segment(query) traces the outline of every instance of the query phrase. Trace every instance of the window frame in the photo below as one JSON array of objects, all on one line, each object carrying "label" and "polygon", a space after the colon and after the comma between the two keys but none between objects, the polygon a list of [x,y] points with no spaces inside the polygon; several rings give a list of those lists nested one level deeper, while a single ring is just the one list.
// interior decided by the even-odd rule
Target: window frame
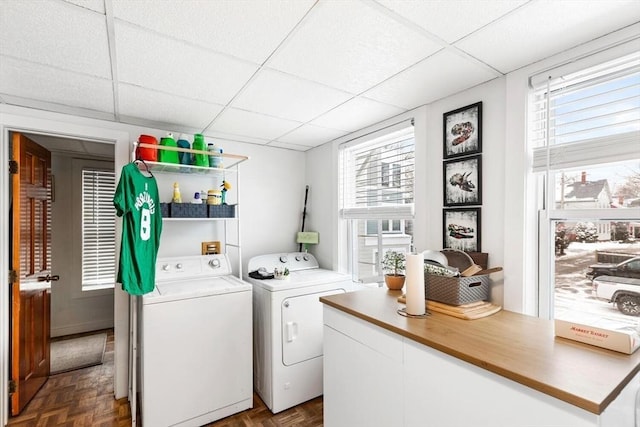
[{"label": "window frame", "polygon": [[[72,192],[72,205],[70,211],[72,215],[73,230],[71,234],[72,246],[72,270],[70,275],[72,283],[71,297],[75,299],[90,298],[113,295],[115,287],[115,278],[113,286],[83,288],[82,281],[83,268],[82,249],[82,168],[93,168],[111,171],[115,171],[115,166],[113,161],[106,160],[81,158],[73,157],[71,160],[71,173],[70,177],[71,181],[70,191]],[[114,263],[117,270],[117,253]],[[116,231],[116,251],[118,237]]]},{"label": "window frame", "polygon": [[[338,147],[339,170],[339,226],[345,230],[347,257],[347,268],[354,280],[362,282],[375,282],[382,283],[381,258],[377,255],[389,249],[397,249],[397,242],[386,246],[383,241],[387,236],[396,239],[403,236],[405,231],[405,221],[414,219],[415,181],[415,131],[412,118],[380,130],[344,143]],[[376,188],[370,191],[375,192],[373,198],[368,195],[366,201],[375,200],[375,206],[347,206],[345,179],[349,165],[362,154],[353,154],[348,160],[345,154],[359,147],[364,149],[368,146],[374,146],[378,143],[390,144],[396,142],[412,140],[410,165],[411,183],[411,203],[405,203],[406,197],[391,197],[390,202],[386,203],[384,193],[396,190],[403,194],[403,183],[398,181],[398,172],[402,181],[402,165],[392,160],[387,162],[381,161],[377,168],[367,168],[367,178],[377,183]],[[371,247],[376,259],[374,263],[376,272],[374,276],[359,277],[358,266],[360,262],[357,244],[359,238],[368,239],[376,239],[375,245],[365,245]],[[388,164],[388,185],[384,185],[384,176],[383,163]],[[413,235],[407,234],[408,241],[407,252],[413,247]],[[393,231],[393,221],[400,221],[399,230]],[[377,229],[377,234],[369,234],[374,223]],[[351,181],[350,191],[355,193],[355,181]],[[383,230],[385,221],[391,229],[387,231]],[[362,226],[364,234],[358,231]],[[364,222],[361,227],[359,221]]]},{"label": "window frame", "polygon": [[[541,130],[531,124],[540,113],[534,109],[535,97],[543,84],[540,75],[530,78],[530,84],[528,114],[528,145],[533,153],[530,174],[537,189],[537,196],[534,204],[537,212],[538,263],[537,302],[538,316],[550,319],[554,318],[555,252],[555,224],[560,221],[576,222],[581,220],[600,221],[633,221],[638,219],[638,209],[609,209],[597,208],[561,209],[556,206],[556,175],[565,171],[590,168],[626,160],[633,160],[637,158],[628,159],[628,154],[631,150],[630,141],[636,141],[640,132],[634,131],[595,138],[585,138],[580,141],[553,145],[549,146],[550,136],[547,130],[545,146],[532,147],[534,140],[541,141],[532,135]],[[589,58],[590,65],[573,64],[572,68],[561,67],[563,73],[568,74],[585,71],[594,66],[593,58]],[[547,72],[550,76],[561,77],[555,69]],[[600,63],[605,64],[617,58],[605,57]],[[552,119],[547,115],[545,119],[548,127]],[[547,79],[547,92],[551,85]],[[620,141],[620,145],[615,145],[611,142]],[[540,167],[543,160],[546,164]]]}]

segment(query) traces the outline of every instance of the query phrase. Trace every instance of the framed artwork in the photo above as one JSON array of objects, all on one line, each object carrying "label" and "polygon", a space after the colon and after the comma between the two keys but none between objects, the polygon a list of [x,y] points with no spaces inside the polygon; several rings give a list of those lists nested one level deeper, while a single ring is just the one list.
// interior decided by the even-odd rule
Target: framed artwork
[{"label": "framed artwork", "polygon": [[482,151],[482,102],[478,102],[443,114],[443,158],[445,159],[479,153]]},{"label": "framed artwork", "polygon": [[457,206],[482,205],[482,193],[481,189],[482,185],[481,154],[460,159],[449,160],[443,162],[443,202],[444,206]]},{"label": "framed artwork", "polygon": [[477,252],[481,252],[481,208],[466,208],[464,209],[443,209],[443,248],[448,248],[462,251]]}]

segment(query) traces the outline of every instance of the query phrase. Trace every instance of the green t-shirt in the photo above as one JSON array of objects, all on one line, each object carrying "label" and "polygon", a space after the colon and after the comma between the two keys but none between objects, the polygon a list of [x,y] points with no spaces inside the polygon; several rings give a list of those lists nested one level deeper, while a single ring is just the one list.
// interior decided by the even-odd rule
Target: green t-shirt
[{"label": "green t-shirt", "polygon": [[154,177],[147,177],[140,172],[136,164],[130,163],[123,167],[118,185],[115,192],[113,201],[118,216],[123,217],[122,238],[117,281],[122,284],[122,289],[134,295],[140,295],[153,291],[155,284],[155,266],[162,228],[162,219],[159,206],[159,198],[157,184]]}]

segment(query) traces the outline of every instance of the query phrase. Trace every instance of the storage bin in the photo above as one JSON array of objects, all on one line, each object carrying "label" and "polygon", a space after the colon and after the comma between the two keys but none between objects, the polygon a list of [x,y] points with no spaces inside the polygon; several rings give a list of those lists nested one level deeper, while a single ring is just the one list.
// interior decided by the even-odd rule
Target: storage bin
[{"label": "storage bin", "polygon": [[426,299],[453,305],[460,305],[489,299],[490,282],[488,275],[484,275],[465,277],[448,277],[429,274],[425,272],[425,297]]},{"label": "storage bin", "polygon": [[161,217],[164,218],[169,218],[170,216],[170,204],[168,203],[160,203],[160,207]]},{"label": "storage bin", "polygon": [[208,211],[208,218],[235,218],[235,211],[236,205],[228,205],[207,205]]},{"label": "storage bin", "polygon": [[207,206],[204,204],[180,203],[171,203],[170,210],[170,214],[172,218],[207,218]]},{"label": "storage bin", "polygon": [[[430,274],[425,272],[425,298],[429,300],[436,301],[451,305],[460,305],[489,299],[490,289],[490,281],[488,275],[484,275],[464,277],[449,277]],[[462,251],[450,249],[446,249],[441,251],[447,258],[450,267],[455,267],[461,272],[474,265],[474,261],[468,253]],[[482,257],[485,264],[482,268],[486,268],[487,257],[486,254],[475,254],[478,255],[486,255]]]}]

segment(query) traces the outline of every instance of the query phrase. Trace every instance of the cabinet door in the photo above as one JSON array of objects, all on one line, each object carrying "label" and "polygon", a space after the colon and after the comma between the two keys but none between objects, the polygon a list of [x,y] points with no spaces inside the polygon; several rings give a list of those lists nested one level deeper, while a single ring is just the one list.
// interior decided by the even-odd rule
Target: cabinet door
[{"label": "cabinet door", "polygon": [[478,427],[594,427],[598,426],[598,416],[565,402],[423,345],[407,341],[404,348],[405,363],[404,367],[405,383],[405,394],[404,409],[407,427],[422,427],[426,425],[445,427],[471,426]]},{"label": "cabinet door", "polygon": [[324,426],[329,427],[358,426],[378,427],[403,426],[403,394],[402,367],[400,362],[365,345],[325,325],[324,330]]}]

